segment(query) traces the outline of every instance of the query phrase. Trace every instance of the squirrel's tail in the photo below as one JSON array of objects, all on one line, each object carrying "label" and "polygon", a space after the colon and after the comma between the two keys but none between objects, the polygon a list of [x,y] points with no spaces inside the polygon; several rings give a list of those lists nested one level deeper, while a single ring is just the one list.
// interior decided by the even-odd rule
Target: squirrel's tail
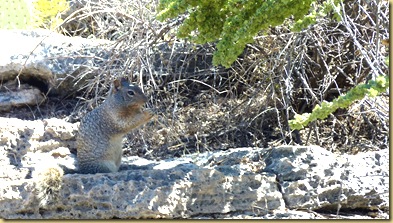
[{"label": "squirrel's tail", "polygon": [[62,186],[62,180],[64,173],[63,169],[56,164],[51,164],[49,165],[41,166],[36,169],[33,173],[33,179],[35,182],[35,194],[41,208],[56,200],[59,194],[59,192]]},{"label": "squirrel's tail", "polygon": [[64,174],[69,174],[76,173],[76,169],[71,169],[63,165],[53,162],[49,162],[51,163],[41,166],[37,167],[32,174],[33,179],[35,183],[35,194],[38,201],[40,207],[44,207],[51,203],[56,201],[60,196],[59,192],[63,184],[63,178]]}]

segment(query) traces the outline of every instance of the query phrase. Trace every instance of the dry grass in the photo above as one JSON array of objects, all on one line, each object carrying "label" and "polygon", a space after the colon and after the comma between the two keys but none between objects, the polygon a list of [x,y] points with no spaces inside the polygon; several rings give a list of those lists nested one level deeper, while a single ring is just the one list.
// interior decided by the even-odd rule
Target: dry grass
[{"label": "dry grass", "polygon": [[325,100],[329,101],[353,87],[380,74],[387,74],[387,67],[383,62],[387,54],[387,47],[381,44],[381,40],[388,38],[388,2],[360,0],[343,2],[344,12],[341,22],[335,22],[327,18],[299,33],[290,32],[285,26],[273,28],[266,34],[255,37],[255,43],[248,45],[244,52],[229,70],[211,66],[214,44],[196,45],[175,38],[174,29],[182,19],[165,23],[157,22],[154,17],[157,1],[117,1],[74,0],[73,13],[69,15],[60,31],[68,35],[115,40],[110,56],[104,67],[94,68],[79,75],[79,79],[90,78],[82,92],[81,101],[77,104],[74,115],[79,117],[102,102],[112,80],[117,77],[125,76],[142,86],[151,99],[148,105],[158,113],[157,120],[130,134],[126,146],[129,153],[157,159],[190,153],[247,146],[264,147],[280,144],[318,144],[336,152],[354,152],[388,147],[388,100],[386,95],[375,99],[365,98],[346,110],[340,110],[326,120],[316,122],[301,131],[290,132],[287,122],[296,113],[310,112],[313,107]]}]

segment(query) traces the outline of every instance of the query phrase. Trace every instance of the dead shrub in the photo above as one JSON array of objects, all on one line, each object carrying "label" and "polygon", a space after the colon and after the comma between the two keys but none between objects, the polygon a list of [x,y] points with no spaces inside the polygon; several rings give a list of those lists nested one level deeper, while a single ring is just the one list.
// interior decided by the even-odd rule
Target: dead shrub
[{"label": "dead shrub", "polygon": [[[314,106],[325,100],[329,101],[353,87],[388,71],[383,59],[387,56],[387,47],[380,42],[388,37],[388,1],[344,1],[342,19],[338,22],[322,17],[318,23],[299,33],[293,33],[284,25],[272,28],[262,35],[255,37],[255,43],[248,45],[243,53],[230,69],[211,66],[214,44],[197,45],[176,38],[174,29],[183,19],[160,23],[154,17],[157,1],[120,1],[73,0],[73,12],[68,14],[61,29],[64,34],[115,40],[111,56],[106,65],[90,72],[95,74],[83,90],[83,97],[74,113],[79,116],[101,103],[112,79],[123,75],[141,85],[150,97],[149,107],[154,108],[158,115],[157,120],[130,134],[126,145],[128,154],[139,155],[158,159],[191,153],[235,147],[264,147],[281,144],[317,144],[337,152],[354,152],[387,147],[388,137],[388,96],[382,95],[375,99],[365,98],[346,110],[337,111],[326,120],[315,122],[303,130],[293,132],[289,129],[287,121],[296,113],[310,112]],[[87,74],[79,74],[82,79]]]}]

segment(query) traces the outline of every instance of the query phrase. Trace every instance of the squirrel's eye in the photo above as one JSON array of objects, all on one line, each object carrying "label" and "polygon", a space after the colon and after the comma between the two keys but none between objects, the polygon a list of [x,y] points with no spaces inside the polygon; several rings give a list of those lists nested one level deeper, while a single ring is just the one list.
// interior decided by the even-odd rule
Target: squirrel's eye
[{"label": "squirrel's eye", "polygon": [[127,94],[130,96],[133,96],[135,94],[134,91],[130,90],[128,92],[127,90]]}]

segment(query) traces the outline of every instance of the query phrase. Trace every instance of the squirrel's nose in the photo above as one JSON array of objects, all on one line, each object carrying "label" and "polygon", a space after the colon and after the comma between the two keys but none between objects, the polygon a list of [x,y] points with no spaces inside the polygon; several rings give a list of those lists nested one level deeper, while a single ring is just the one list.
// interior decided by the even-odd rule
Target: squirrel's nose
[{"label": "squirrel's nose", "polygon": [[141,99],[145,104],[148,100],[147,96],[143,95],[141,95]]}]

